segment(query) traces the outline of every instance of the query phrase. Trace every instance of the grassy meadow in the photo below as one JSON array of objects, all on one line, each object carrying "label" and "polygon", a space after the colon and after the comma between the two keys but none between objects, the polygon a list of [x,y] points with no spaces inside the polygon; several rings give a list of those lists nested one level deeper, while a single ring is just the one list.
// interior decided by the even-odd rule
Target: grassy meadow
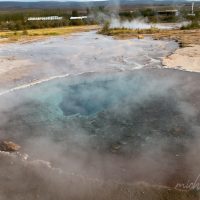
[{"label": "grassy meadow", "polygon": [[33,29],[28,30],[12,31],[0,31],[0,42],[12,42],[17,41],[30,40],[40,38],[47,36],[67,35],[78,32],[82,32],[87,31],[94,30],[98,28],[98,26],[94,25],[86,25],[82,26],[70,26],[55,28],[51,28]]}]

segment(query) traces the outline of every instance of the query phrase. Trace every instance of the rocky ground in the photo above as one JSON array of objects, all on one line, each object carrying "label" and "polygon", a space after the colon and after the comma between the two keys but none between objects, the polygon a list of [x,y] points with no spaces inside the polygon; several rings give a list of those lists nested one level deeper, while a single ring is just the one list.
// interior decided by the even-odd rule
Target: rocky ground
[{"label": "rocky ground", "polygon": [[[199,74],[169,69],[150,69],[143,72],[137,71],[131,77],[135,76],[139,73],[143,73],[139,80],[146,83],[142,88],[139,87],[137,95],[146,88],[152,86],[153,80],[159,81],[155,85],[160,87],[153,87],[152,93],[146,101],[141,101],[133,105],[128,101],[123,101],[118,106],[119,110],[112,109],[100,112],[96,117],[76,118],[69,121],[64,121],[62,125],[64,133],[68,130],[75,134],[78,129],[73,130],[73,123],[77,128],[77,123],[88,134],[93,146],[91,146],[93,152],[105,152],[110,155],[109,164],[116,160],[110,169],[103,171],[106,178],[113,178],[114,181],[100,180],[72,174],[67,174],[60,169],[52,167],[50,163],[43,160],[39,160],[29,159],[24,153],[8,153],[11,151],[19,150],[19,146],[9,141],[0,142],[0,186],[0,199],[5,200],[11,199],[14,200],[34,199],[49,200],[53,199],[64,200],[67,198],[71,200],[97,199],[134,200],[195,200],[199,199],[199,191],[187,189],[182,192],[183,186],[175,190],[176,182],[187,183],[187,180],[194,180],[199,171],[199,140],[198,133],[200,121],[200,109]],[[175,52],[176,56],[172,55],[167,57],[162,63],[166,65],[171,65],[172,68],[184,67],[189,71],[187,64],[190,64],[190,71],[198,71],[199,49],[199,30],[193,31],[165,31],[152,35],[157,39],[172,39],[177,41],[186,48],[179,49]],[[22,151],[27,152],[30,146],[24,147],[22,140],[26,140],[27,133],[31,130],[34,133],[35,124],[29,124],[29,117],[39,116],[40,109],[47,111],[47,107],[35,104],[34,110],[31,110],[30,104],[26,103],[23,107],[18,106],[9,112],[3,112],[3,117],[8,116],[8,121],[5,125],[1,125],[1,138],[11,138],[22,146]],[[127,168],[127,176],[124,183],[115,181],[115,177],[112,177],[112,173],[119,175],[117,169],[121,170],[120,164],[126,166],[130,159],[135,156],[137,162],[130,164],[130,172]],[[152,186],[143,183],[133,184],[129,184],[131,180],[155,181],[158,185],[162,173],[166,173],[165,185],[172,186],[171,188],[160,186]],[[88,164],[92,159],[96,160],[98,154],[93,154],[93,158],[90,151],[90,157],[83,166],[89,171],[93,169],[95,173],[99,163],[90,168]],[[89,143],[85,147],[82,142],[87,138],[83,137],[80,142],[75,141],[72,145],[75,149],[80,148],[82,153],[84,152]],[[69,102],[67,97],[64,96],[62,104],[60,106],[67,117],[69,110],[64,102]],[[49,126],[52,131],[56,133],[56,138],[62,134],[59,123],[58,128]],[[171,95],[161,96],[164,84],[168,84],[166,92]],[[147,150],[143,152],[148,156],[137,160],[141,149]],[[48,149],[48,154],[54,153],[54,146]],[[69,139],[65,140],[63,136],[60,141],[71,144]],[[120,171],[120,178],[124,177],[124,171]],[[41,146],[42,152],[46,151],[47,147]],[[47,126],[42,131],[43,123],[40,128],[43,135]],[[155,96],[154,90],[161,88]],[[124,163],[119,159],[125,155]],[[78,101],[78,105],[84,104],[84,101]],[[45,120],[48,120],[49,112],[45,116]],[[103,162],[105,168],[110,166]],[[24,123],[28,131],[24,131]],[[31,144],[36,144],[32,139]],[[149,147],[152,147],[152,151],[149,151]],[[160,143],[156,140],[160,138]],[[59,143],[59,148],[63,145]],[[145,78],[147,74],[149,79]],[[21,108],[23,112],[19,112]]]},{"label": "rocky ground", "polygon": [[189,47],[187,47],[176,50],[172,55],[168,56],[163,59],[163,65],[164,65],[170,68],[175,68],[183,70],[196,72],[200,72],[200,45],[192,45]]},{"label": "rocky ground", "polygon": [[26,155],[18,153],[11,154],[6,152],[0,152],[0,168],[1,172],[0,177],[0,181],[1,185],[0,190],[0,199],[3,200],[36,200],[34,199],[43,200],[64,200],[68,199],[73,200],[90,200],[94,199],[99,200],[109,200],[113,199],[118,200],[199,200],[199,193],[196,191],[183,191],[161,186],[154,186],[143,183],[134,184],[130,185],[111,182],[105,182],[93,179],[89,179],[86,177],[66,174],[51,166],[48,162],[44,162],[39,160],[29,160]]},{"label": "rocky ground", "polygon": [[150,36],[154,38],[155,40],[166,39],[174,40],[178,42],[180,47],[180,48],[171,55],[163,59],[163,65],[169,68],[174,68],[189,71],[200,72],[200,29],[196,29],[197,30],[153,30],[149,31],[147,30],[143,33],[142,34],[136,33],[133,31],[116,31],[116,30],[111,32],[111,35],[117,39],[126,39],[136,37],[139,39],[143,39],[143,37],[147,37]]},{"label": "rocky ground", "polygon": [[155,34],[155,35],[152,36],[156,39],[160,39],[167,38],[172,39],[178,41],[179,44],[181,48],[177,50],[171,55],[163,59],[163,65],[164,65],[170,68],[177,68],[183,70],[196,72],[200,72],[200,31],[199,29],[197,30],[172,30]]}]

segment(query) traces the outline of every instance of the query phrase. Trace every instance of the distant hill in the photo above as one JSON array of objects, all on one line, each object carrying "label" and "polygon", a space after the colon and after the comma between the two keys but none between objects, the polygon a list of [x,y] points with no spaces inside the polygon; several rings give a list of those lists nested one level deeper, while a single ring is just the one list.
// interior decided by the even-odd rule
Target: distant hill
[{"label": "distant hill", "polygon": [[94,5],[101,6],[102,4],[102,2],[75,2],[71,1],[65,2],[47,1],[33,2],[20,2],[2,1],[4,2],[0,2],[0,9],[9,9],[17,8],[21,9],[36,8],[67,8],[65,7],[74,8],[78,7],[77,8],[90,6]]},{"label": "distant hill", "polygon": [[[76,8],[85,8],[95,6],[109,6],[116,4],[116,0],[109,0],[107,1],[100,1],[84,2],[70,1],[64,2],[50,1],[30,2],[18,2],[6,1],[0,2],[0,8],[1,10],[14,9],[26,9],[53,8],[71,8],[69,9]],[[174,4],[191,3],[185,0],[176,0],[178,1],[170,0],[165,1],[151,0],[119,0],[118,3],[118,4],[123,6],[126,5],[167,5]]]}]

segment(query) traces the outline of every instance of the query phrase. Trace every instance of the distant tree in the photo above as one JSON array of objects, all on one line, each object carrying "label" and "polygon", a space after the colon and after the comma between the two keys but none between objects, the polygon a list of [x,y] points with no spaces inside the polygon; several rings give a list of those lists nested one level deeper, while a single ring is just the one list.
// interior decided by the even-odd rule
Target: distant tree
[{"label": "distant tree", "polygon": [[22,34],[24,35],[28,35],[28,31],[26,30],[27,29],[23,30]]},{"label": "distant tree", "polygon": [[70,25],[74,26],[78,26],[83,25],[85,24],[83,20],[78,19],[76,20],[72,20],[70,21]]},{"label": "distant tree", "polygon": [[90,9],[88,7],[86,10],[87,15],[91,14],[90,13]]},{"label": "distant tree", "polygon": [[105,21],[104,24],[104,25],[101,31],[99,32],[102,34],[109,35],[110,31],[110,22],[109,21]]},{"label": "distant tree", "polygon": [[15,30],[22,30],[23,29],[23,25],[21,21],[16,21],[15,24]]},{"label": "distant tree", "polygon": [[77,17],[79,15],[77,10],[73,10],[72,13],[73,18],[74,17]]},{"label": "distant tree", "polygon": [[[95,23],[93,21],[85,20],[69,20],[69,19],[72,13],[73,16],[79,16],[79,14],[77,10],[73,10],[70,14],[67,8],[58,9],[56,8],[54,9],[44,9],[16,10],[11,11],[13,12],[5,11],[0,11],[0,30],[11,30],[13,31],[31,29],[45,28],[52,27],[59,27],[71,25],[78,25],[91,24]],[[51,21],[28,21],[27,19],[30,17],[42,17],[45,16],[59,16],[63,17],[63,20]],[[92,7],[91,9],[87,8],[87,13],[92,12]]]},{"label": "distant tree", "polygon": [[100,12],[104,12],[105,11],[105,7],[103,6],[99,6],[98,9]]},{"label": "distant tree", "polygon": [[149,8],[141,10],[141,15],[145,17],[154,16],[156,15],[156,12],[152,9]]}]

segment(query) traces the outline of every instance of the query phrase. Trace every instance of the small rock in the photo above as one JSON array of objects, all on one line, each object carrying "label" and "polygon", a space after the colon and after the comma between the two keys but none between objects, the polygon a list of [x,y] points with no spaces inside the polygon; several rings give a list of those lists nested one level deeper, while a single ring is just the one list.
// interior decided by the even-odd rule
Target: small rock
[{"label": "small rock", "polygon": [[10,141],[3,141],[1,142],[0,143],[0,151],[10,152],[14,152],[19,150],[21,147],[18,145]]},{"label": "small rock", "polygon": [[118,152],[121,148],[121,146],[116,144],[114,145],[112,145],[111,150],[112,153],[114,153]]}]

